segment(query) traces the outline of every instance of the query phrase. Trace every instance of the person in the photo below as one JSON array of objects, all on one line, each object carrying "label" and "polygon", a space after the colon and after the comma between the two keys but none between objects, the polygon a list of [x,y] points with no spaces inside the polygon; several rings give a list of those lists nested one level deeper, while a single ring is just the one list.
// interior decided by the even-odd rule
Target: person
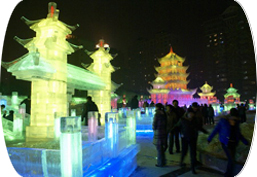
[{"label": "person", "polygon": [[150,107],[154,107],[155,105],[155,104],[152,100],[149,106]]},{"label": "person", "polygon": [[[178,122],[177,115],[172,110],[172,105],[168,104],[166,107],[167,123],[167,130],[169,142],[169,150],[170,154],[173,154],[174,138],[176,133],[174,129],[172,131],[172,129],[177,122]],[[176,146],[179,144],[177,141]],[[179,149],[179,147],[175,147],[178,149]]]},{"label": "person", "polygon": [[31,114],[31,99],[29,95],[28,97],[21,102],[20,105],[25,104],[26,106],[26,112],[27,114]]},{"label": "person", "polygon": [[2,117],[6,116],[6,110],[4,110],[6,106],[3,104],[1,106],[1,115]]},{"label": "person", "polygon": [[[178,100],[173,100],[172,105],[173,103],[172,111],[176,114],[177,120],[176,124],[179,121],[184,114],[185,113],[184,109],[178,106],[179,103]],[[179,135],[180,131],[179,127],[175,127],[174,132],[174,136],[173,140],[175,139],[176,152],[179,153],[180,151],[180,144]],[[173,154],[173,147],[169,147],[169,153],[172,154]],[[171,144],[174,144],[172,141]]]},{"label": "person", "polygon": [[87,101],[83,106],[83,110],[81,118],[82,123],[85,118],[85,125],[88,126],[88,112],[93,111],[99,112],[98,113],[98,123],[99,127],[101,124],[100,120],[101,116],[98,109],[97,104],[96,106],[95,102],[92,101],[92,97],[91,96],[87,96]]},{"label": "person", "polygon": [[198,105],[195,101],[190,109],[189,107],[182,119],[180,120],[179,125],[181,127],[182,147],[182,152],[180,162],[180,167],[185,166],[185,162],[184,164],[183,162],[188,150],[188,146],[190,149],[190,156],[191,166],[191,170],[193,174],[196,174],[195,167],[197,164],[196,153],[197,147],[198,131],[202,131],[202,132],[207,134],[208,132],[201,126],[203,126],[203,122],[202,121],[199,117],[200,110],[198,110]]},{"label": "person", "polygon": [[154,132],[153,143],[156,147],[157,151],[157,162],[156,166],[159,167],[163,167],[166,165],[166,161],[165,152],[167,148],[167,132],[166,130],[167,118],[166,114],[164,110],[164,106],[160,103],[157,103],[155,106],[155,112],[152,128]]},{"label": "person", "polygon": [[208,113],[209,123],[214,125],[215,124],[214,121],[214,117],[215,113],[214,115],[214,110],[211,104],[209,104],[208,111]]},{"label": "person", "polygon": [[208,119],[208,110],[209,112],[207,104],[204,104],[202,108],[202,114],[204,118],[204,124],[206,125],[210,123]]},{"label": "person", "polygon": [[247,122],[246,121],[246,108],[242,102],[241,105],[240,104],[238,108],[239,116],[241,119],[241,123]]},{"label": "person", "polygon": [[136,94],[131,100],[131,109],[137,109],[139,106],[138,96]]},{"label": "person", "polygon": [[237,174],[233,174],[236,149],[240,139],[245,145],[246,145],[250,144],[248,142],[241,133],[239,126],[239,124],[240,120],[238,111],[235,107],[230,109],[230,114],[221,118],[218,123],[215,127],[212,132],[207,139],[208,143],[210,143],[215,135],[219,133],[219,140],[228,160],[226,171],[224,175],[226,177],[231,177]]},{"label": "person", "polygon": [[14,115],[14,111],[12,110],[10,110],[8,115],[6,117],[6,114],[3,115],[3,117],[11,121],[13,121]]}]

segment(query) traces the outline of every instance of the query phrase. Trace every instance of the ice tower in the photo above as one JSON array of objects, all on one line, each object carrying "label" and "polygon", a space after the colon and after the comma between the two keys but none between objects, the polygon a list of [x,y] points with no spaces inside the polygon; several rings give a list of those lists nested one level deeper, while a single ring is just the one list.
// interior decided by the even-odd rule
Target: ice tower
[{"label": "ice tower", "polygon": [[[105,85],[99,77],[90,72],[72,65],[67,64],[67,55],[82,47],[71,44],[66,41],[66,36],[79,26],[70,26],[58,20],[59,12],[55,3],[51,2],[48,5],[48,13],[47,18],[39,20],[31,21],[22,16],[22,19],[30,28],[36,32],[36,37],[24,40],[17,37],[14,38],[27,49],[29,52],[23,56],[11,62],[2,62],[2,65],[18,79],[20,79],[32,82],[31,87],[31,113],[30,126],[26,127],[26,140],[29,141],[49,140],[54,138],[54,125],[56,116],[61,117],[67,117],[68,110],[67,90],[82,89],[102,89]],[[80,75],[86,76],[83,79]]]},{"label": "ice tower", "polygon": [[206,82],[205,83],[201,88],[200,86],[200,88],[202,92],[198,92],[198,94],[200,97],[200,98],[204,99],[208,99],[209,103],[212,102],[211,100],[215,99],[214,96],[216,93],[217,92],[212,92],[210,91],[214,88],[212,87]]},{"label": "ice tower", "polygon": [[175,99],[179,100],[179,105],[190,104],[193,100],[193,94],[195,94],[196,90],[196,89],[191,90],[187,89],[187,85],[189,81],[187,81],[187,78],[189,74],[185,73],[188,67],[183,65],[183,64],[185,60],[186,59],[179,56],[175,53],[173,52],[172,48],[170,48],[170,52],[165,56],[159,59],[160,66],[155,68],[157,72],[158,72],[157,77],[152,83],[153,87],[154,88],[148,91],[151,95],[152,100],[156,103],[161,103],[165,104],[166,102],[171,103]]},{"label": "ice tower", "polygon": [[98,50],[94,52],[90,52],[86,51],[91,58],[93,59],[93,63],[92,64],[88,66],[89,65],[82,64],[85,68],[97,74],[104,81],[106,85],[104,89],[99,91],[100,90],[88,90],[88,95],[92,96],[93,101],[98,105],[99,111],[101,114],[101,122],[103,125],[104,121],[105,113],[111,111],[111,87],[112,83],[111,78],[111,73],[115,71],[118,68],[113,67],[110,62],[117,55],[113,56],[109,53],[110,49],[108,44],[105,44],[103,39],[101,39],[97,45]]}]

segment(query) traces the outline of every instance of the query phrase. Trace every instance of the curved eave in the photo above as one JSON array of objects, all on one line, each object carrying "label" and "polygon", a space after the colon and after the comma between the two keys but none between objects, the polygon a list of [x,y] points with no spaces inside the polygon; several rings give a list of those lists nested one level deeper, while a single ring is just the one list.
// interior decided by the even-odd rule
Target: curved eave
[{"label": "curved eave", "polygon": [[200,92],[196,93],[200,96],[213,96],[217,93],[214,92],[213,94],[213,92],[209,93],[198,93]]},{"label": "curved eave", "polygon": [[152,89],[147,91],[151,94],[160,94],[158,93],[164,94],[168,94],[169,93],[169,89]]}]

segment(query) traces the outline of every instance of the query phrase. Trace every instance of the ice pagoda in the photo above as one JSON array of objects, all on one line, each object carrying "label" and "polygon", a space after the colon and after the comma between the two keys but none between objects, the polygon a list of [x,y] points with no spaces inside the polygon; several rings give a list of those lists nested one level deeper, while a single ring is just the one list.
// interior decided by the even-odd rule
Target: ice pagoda
[{"label": "ice pagoda", "polygon": [[113,55],[109,53],[110,49],[109,45],[105,43],[103,39],[100,39],[98,44],[96,46],[97,50],[93,52],[91,52],[86,50],[86,52],[94,62],[89,65],[85,64],[82,63],[82,66],[88,70],[95,73],[104,81],[105,85],[106,85],[104,89],[100,90],[93,90],[89,89],[88,91],[88,95],[91,96],[93,100],[98,106],[99,111],[101,115],[101,124],[104,124],[105,120],[105,113],[107,112],[111,112],[111,92],[116,89],[119,85],[115,83],[112,82],[111,77],[111,73],[117,70],[118,68],[112,66],[110,62],[112,60],[117,56],[117,54]]},{"label": "ice pagoda", "polygon": [[155,68],[158,73],[156,79],[151,83],[153,87],[152,89],[147,91],[151,94],[151,99],[156,103],[160,103],[164,104],[167,103],[171,104],[174,99],[178,100],[180,106],[186,105],[190,105],[192,102],[197,101],[199,102],[199,100],[194,99],[193,96],[196,92],[197,88],[191,90],[186,87],[189,82],[187,78],[189,74],[185,72],[188,68],[188,66],[183,66],[185,59],[174,53],[172,47],[171,47],[169,53],[165,56],[159,59],[160,66]]},{"label": "ice pagoda", "polygon": [[15,39],[28,50],[28,53],[21,57],[11,62],[2,62],[2,65],[18,79],[29,81],[31,81],[31,112],[30,125],[26,127],[26,141],[36,141],[45,140],[47,141],[55,138],[55,119],[68,116],[68,107],[69,97],[74,91],[74,89],[81,89],[85,90],[90,89],[101,89],[105,87],[105,83],[95,74],[84,69],[71,65],[67,63],[67,55],[72,53],[76,50],[83,47],[70,44],[65,37],[79,26],[70,26],[58,20],[59,14],[56,3],[50,2],[48,5],[48,14],[46,18],[32,21],[22,17],[22,19],[30,28],[36,32],[36,37],[29,39],[20,39],[16,36]]},{"label": "ice pagoda", "polygon": [[216,97],[214,96],[216,93],[216,91],[212,92],[213,87],[208,84],[207,81],[206,81],[204,85],[201,87],[200,86],[200,90],[203,92],[198,92],[197,94],[199,95],[201,99],[207,99],[209,104],[212,103],[216,103],[218,101]]},{"label": "ice pagoda", "polygon": [[237,89],[234,88],[232,83],[231,82],[229,89],[228,87],[227,92],[224,96],[224,107],[225,111],[229,111],[231,108],[235,108],[236,106],[236,104],[240,104],[240,95],[241,94],[237,93]]}]

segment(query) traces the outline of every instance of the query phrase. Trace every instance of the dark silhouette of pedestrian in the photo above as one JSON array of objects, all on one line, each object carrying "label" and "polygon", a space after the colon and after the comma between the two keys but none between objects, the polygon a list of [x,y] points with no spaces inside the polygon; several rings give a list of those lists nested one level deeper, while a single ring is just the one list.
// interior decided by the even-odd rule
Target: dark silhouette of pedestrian
[{"label": "dark silhouette of pedestrian", "polygon": [[241,105],[240,104],[238,108],[239,116],[241,119],[241,123],[246,122],[246,108],[242,102]]},{"label": "dark silhouette of pedestrian", "polygon": [[154,107],[155,105],[155,104],[152,100],[149,106],[150,107]]},{"label": "dark silhouette of pedestrian", "polygon": [[4,110],[6,106],[3,104],[1,106],[1,115],[2,117],[6,116],[6,112],[7,114],[6,110]]},{"label": "dark silhouette of pedestrian", "polygon": [[161,103],[157,103],[155,106],[155,112],[152,128],[154,132],[153,143],[156,147],[157,151],[157,162],[156,166],[159,167],[163,167],[166,165],[166,161],[165,152],[167,148],[167,132],[166,128],[167,122],[167,117],[165,111],[164,112],[164,107]]},{"label": "dark silhouette of pedestrian", "polygon": [[7,116],[6,114],[2,116],[8,120],[13,121],[14,115],[14,111],[12,110],[10,110],[8,115]]},{"label": "dark silhouette of pedestrian", "polygon": [[27,114],[31,114],[31,99],[29,95],[28,97],[21,102],[20,105],[25,104],[26,106],[26,112]]},{"label": "dark silhouette of pedestrian", "polygon": [[138,97],[136,94],[131,100],[131,109],[135,109],[139,108],[139,104]]},{"label": "dark silhouette of pedestrian", "polygon": [[[176,123],[181,119],[185,112],[184,109],[178,106],[179,104],[178,100],[173,100],[172,105],[173,103],[172,112],[174,112],[175,113],[177,118],[177,122]],[[180,151],[180,138],[179,140],[180,127],[175,127],[174,132],[174,138],[171,140],[175,140],[176,152],[179,153]],[[169,153],[172,154],[173,154],[173,146],[170,146],[169,149]],[[169,142],[172,144],[174,144],[174,142]]]},{"label": "dark silhouette of pedestrian", "polygon": [[216,134],[219,134],[219,140],[228,160],[226,171],[224,175],[226,177],[232,177],[236,175],[237,174],[233,174],[234,169],[236,148],[240,140],[246,145],[250,144],[249,143],[244,137],[241,133],[239,126],[239,122],[240,120],[238,111],[236,108],[232,108],[231,110],[230,108],[230,114],[221,118],[210,135],[207,140],[209,144],[213,138]]},{"label": "dark silhouette of pedestrian", "polygon": [[212,125],[216,124],[214,122],[214,117],[215,115],[214,110],[211,104],[209,104],[208,111],[209,124],[214,124]]},{"label": "dark silhouette of pedestrian", "polygon": [[179,124],[181,128],[182,146],[182,152],[181,156],[180,165],[182,166],[186,165],[183,162],[186,155],[188,151],[188,146],[190,150],[190,152],[191,170],[193,174],[196,174],[195,167],[197,164],[196,153],[197,147],[198,131],[201,131],[205,133],[209,133],[202,127],[203,123],[199,117],[199,112],[201,113],[200,109],[199,111],[198,108],[197,103],[193,103],[191,108],[188,109],[184,117],[181,119]]},{"label": "dark silhouette of pedestrian", "polygon": [[92,97],[91,96],[87,96],[87,101],[83,106],[83,110],[81,118],[81,120],[82,122],[85,118],[85,125],[88,126],[88,112],[93,111],[98,112],[98,123],[99,127],[101,124],[100,120],[101,116],[98,109],[97,104],[96,106],[95,102],[92,101]]},{"label": "dark silhouette of pedestrian", "polygon": [[[177,124],[178,120],[177,115],[172,110],[172,105],[168,104],[166,107],[167,123],[167,130],[169,142],[169,153],[172,154],[173,154],[174,138],[176,133],[175,129],[171,129]],[[177,147],[178,150],[181,147]],[[179,143],[178,141],[177,144]]]}]

